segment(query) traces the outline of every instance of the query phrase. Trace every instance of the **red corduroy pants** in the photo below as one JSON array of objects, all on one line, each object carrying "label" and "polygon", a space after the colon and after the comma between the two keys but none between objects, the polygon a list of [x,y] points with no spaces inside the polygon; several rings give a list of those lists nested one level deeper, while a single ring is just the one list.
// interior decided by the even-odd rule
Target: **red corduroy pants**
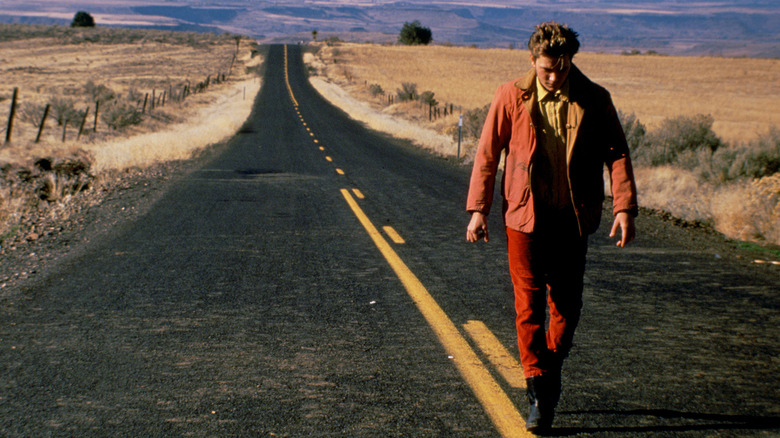
[{"label": "red corduroy pants", "polygon": [[[514,288],[518,342],[521,362],[526,378],[541,376],[550,372],[559,372],[563,361],[571,349],[575,330],[578,324],[582,307],[583,280],[587,249],[587,237],[581,237],[575,232],[561,232],[567,228],[551,226],[529,234],[507,228],[509,267]],[[549,309],[549,327],[545,324]]]}]

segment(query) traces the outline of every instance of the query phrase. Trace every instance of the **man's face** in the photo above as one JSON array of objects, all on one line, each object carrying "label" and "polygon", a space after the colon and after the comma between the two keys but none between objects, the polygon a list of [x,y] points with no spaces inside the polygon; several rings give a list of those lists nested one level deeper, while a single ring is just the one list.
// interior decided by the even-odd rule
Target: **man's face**
[{"label": "man's face", "polygon": [[553,58],[543,54],[535,59],[531,55],[531,61],[537,76],[543,87],[549,91],[554,92],[561,88],[567,77],[571,68],[571,57],[567,55],[557,58]]}]

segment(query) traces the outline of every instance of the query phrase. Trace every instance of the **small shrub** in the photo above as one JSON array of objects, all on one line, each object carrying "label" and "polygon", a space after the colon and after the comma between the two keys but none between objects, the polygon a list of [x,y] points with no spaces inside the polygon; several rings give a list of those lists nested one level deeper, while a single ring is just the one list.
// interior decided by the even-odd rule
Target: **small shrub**
[{"label": "small shrub", "polygon": [[379,84],[371,84],[369,87],[369,91],[373,97],[376,97],[384,94],[384,90],[382,88]]},{"label": "small shrub", "polygon": [[113,90],[102,84],[97,85],[91,80],[85,84],[84,89],[85,93],[91,96],[93,102],[100,102],[101,104],[107,102],[116,98],[116,95]]},{"label": "small shrub", "polygon": [[710,169],[703,174],[707,179],[719,182],[724,182],[744,178],[756,179],[774,175],[780,173],[780,129],[775,128],[746,145],[735,147],[727,147],[719,149],[712,157]]},{"label": "small shrub", "polygon": [[137,89],[133,87],[129,89],[125,98],[127,101],[132,102],[142,103],[145,96],[145,94],[137,90]]},{"label": "small shrub", "polygon": [[39,127],[45,110],[45,105],[38,104],[32,103],[26,103],[19,106],[18,112],[18,116],[20,120],[30,123],[36,127]]},{"label": "small shrub", "polygon": [[123,103],[116,103],[102,113],[101,119],[111,128],[116,130],[139,124],[143,119],[142,115],[134,105]]},{"label": "small shrub", "polygon": [[483,107],[474,109],[467,110],[464,114],[463,121],[463,133],[464,137],[478,140],[480,138],[483,126],[490,108],[490,104],[488,104]]},{"label": "small shrub", "polygon": [[430,106],[436,106],[438,105],[438,101],[436,100],[434,96],[434,92],[430,91],[425,91],[420,94],[419,99],[422,102]]},{"label": "small shrub", "polygon": [[630,150],[633,153],[644,146],[646,133],[646,128],[637,118],[634,113],[626,114],[618,111],[618,115]]},{"label": "small shrub", "polygon": [[401,89],[397,89],[397,94],[399,101],[405,102],[406,101],[413,101],[417,100],[419,96],[417,92],[417,84],[413,83],[404,82]]},{"label": "small shrub", "polygon": [[690,156],[697,155],[697,151],[702,150],[708,151],[711,156],[723,144],[712,129],[713,119],[711,115],[695,115],[665,119],[657,129],[647,134],[646,141],[634,145],[637,162],[653,166],[678,163],[680,157],[684,157],[686,162],[690,161]]},{"label": "small shrub", "polygon": [[73,101],[69,99],[56,98],[51,101],[51,113],[57,122],[58,126],[62,126],[67,123],[72,123],[76,120],[80,120],[84,116],[84,112],[76,109]]}]

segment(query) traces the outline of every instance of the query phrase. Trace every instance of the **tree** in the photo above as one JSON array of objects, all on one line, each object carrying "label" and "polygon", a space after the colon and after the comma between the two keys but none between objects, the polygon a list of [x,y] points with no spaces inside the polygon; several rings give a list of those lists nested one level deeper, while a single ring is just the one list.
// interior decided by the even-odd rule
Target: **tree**
[{"label": "tree", "polygon": [[95,27],[95,22],[93,17],[88,13],[84,11],[78,11],[75,15],[71,24],[71,27]]},{"label": "tree", "polygon": [[399,42],[406,45],[428,45],[432,40],[432,33],[430,29],[421,25],[419,21],[416,20],[411,23],[404,23],[399,36]]}]

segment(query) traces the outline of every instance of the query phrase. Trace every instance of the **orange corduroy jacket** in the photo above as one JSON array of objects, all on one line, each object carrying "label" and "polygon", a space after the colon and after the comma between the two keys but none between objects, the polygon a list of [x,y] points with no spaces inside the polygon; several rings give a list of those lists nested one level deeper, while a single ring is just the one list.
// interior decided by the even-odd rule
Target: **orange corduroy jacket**
[{"label": "orange corduroy jacket", "polygon": [[[627,143],[615,108],[607,90],[591,81],[573,65],[569,74],[570,88],[567,121],[567,165],[569,188],[581,235],[591,234],[598,228],[605,194],[604,185],[604,166],[607,166],[613,200],[613,214],[625,210],[636,217],[638,211],[637,192]],[[536,75],[532,69],[523,78],[504,84],[497,90],[483,127],[472,171],[467,202],[467,211],[489,214],[492,203],[494,186],[502,151],[506,151],[505,167],[502,181],[503,211],[505,226],[528,234],[534,230],[535,222],[534,192],[531,183],[537,144],[535,122],[538,117],[538,106],[535,88]]]}]

